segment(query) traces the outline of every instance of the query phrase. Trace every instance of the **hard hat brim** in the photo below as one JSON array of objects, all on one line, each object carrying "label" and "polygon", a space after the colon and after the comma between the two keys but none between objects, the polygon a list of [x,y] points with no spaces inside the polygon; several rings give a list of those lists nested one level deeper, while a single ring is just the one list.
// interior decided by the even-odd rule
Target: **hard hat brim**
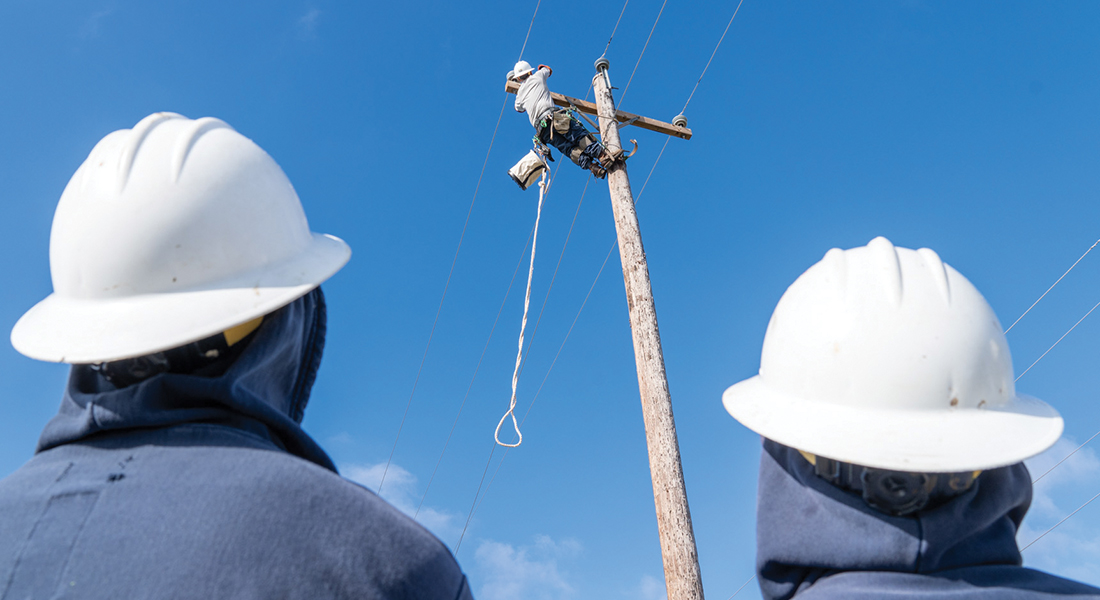
[{"label": "hard hat brim", "polygon": [[769,439],[806,452],[844,462],[883,469],[926,473],[983,470],[1011,465],[1036,455],[1052,446],[1061,437],[1064,421],[1053,407],[1035,398],[1018,395],[1002,406],[987,409],[911,410],[854,407],[822,402],[812,402],[771,389],[758,375],[729,387],[723,394],[723,404],[730,415],[751,430]]},{"label": "hard hat brim", "polygon": [[351,249],[340,238],[312,233],[312,240],[306,251],[287,261],[270,265],[237,278],[179,292],[146,294],[114,298],[80,299],[51,294],[23,315],[12,330],[11,341],[16,350],[29,357],[45,361],[78,364],[100,363],[146,355],[200,340],[279,309],[309,292],[338,271],[350,259]]}]

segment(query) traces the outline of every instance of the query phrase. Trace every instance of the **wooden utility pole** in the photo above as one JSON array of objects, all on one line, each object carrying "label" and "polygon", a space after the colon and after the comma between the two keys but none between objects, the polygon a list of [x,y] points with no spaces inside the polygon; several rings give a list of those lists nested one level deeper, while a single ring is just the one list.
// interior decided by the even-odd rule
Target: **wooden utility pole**
[{"label": "wooden utility pole", "polygon": [[[626,291],[646,435],[667,593],[670,600],[704,600],[700,570],[688,503],[649,275],[625,160],[620,160],[610,167],[607,174]],[[680,115],[671,124],[616,110],[607,73],[609,61],[602,57],[595,63],[598,72],[593,80],[597,102],[592,103],[555,93],[550,94],[555,104],[598,116],[602,142],[610,151],[622,150],[618,127],[630,125],[686,139],[693,135]],[[509,80],[505,91],[516,93],[520,84]]]},{"label": "wooden utility pole", "polygon": [[[701,577],[684,480],[650,279],[625,161],[619,161],[610,168],[607,174],[625,284],[647,442],[667,591],[669,600],[703,600]],[[596,63],[599,71],[593,79],[602,141],[609,150],[622,150],[618,120],[607,72],[609,65],[605,58]]]}]

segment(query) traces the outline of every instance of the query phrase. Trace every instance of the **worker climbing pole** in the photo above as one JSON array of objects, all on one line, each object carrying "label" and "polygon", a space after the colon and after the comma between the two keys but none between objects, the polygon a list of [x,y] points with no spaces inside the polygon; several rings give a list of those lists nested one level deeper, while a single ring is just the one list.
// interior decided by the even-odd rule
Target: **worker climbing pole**
[{"label": "worker climbing pole", "polygon": [[[527,61],[519,60],[509,75],[509,80],[517,84],[515,108],[517,112],[525,112],[536,131],[534,141],[536,145],[548,159],[552,160],[547,144],[555,147],[581,168],[589,170],[598,178],[604,179],[611,164],[619,157],[609,152],[581,123],[571,108],[555,108],[553,98],[546,81],[553,73],[549,66],[541,64],[534,70]],[[520,182],[521,187],[527,188]]]},{"label": "worker climbing pole", "polygon": [[[602,56],[595,64],[597,73],[592,81],[597,95],[595,104],[546,91],[546,97],[524,95],[530,80],[516,81],[515,73],[526,72],[531,77],[540,76],[543,82],[551,70],[541,68],[532,75],[529,65],[521,61],[510,75],[506,90],[517,93],[516,109],[544,111],[555,105],[598,115],[602,142],[597,156],[582,150],[581,155],[597,161],[608,180],[624,276],[646,435],[667,591],[670,600],[703,600],[703,592],[696,548],[684,481],[652,290],[625,160],[619,133],[620,126],[631,125],[687,139],[692,135],[683,116],[679,114],[672,124],[615,110],[608,73],[610,62]],[[538,126],[532,115],[532,125]]]}]

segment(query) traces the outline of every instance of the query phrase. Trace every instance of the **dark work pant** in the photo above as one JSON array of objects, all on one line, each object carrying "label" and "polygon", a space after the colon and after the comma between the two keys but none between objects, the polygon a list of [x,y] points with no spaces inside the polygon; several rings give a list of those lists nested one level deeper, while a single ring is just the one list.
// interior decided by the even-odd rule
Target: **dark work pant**
[{"label": "dark work pant", "polygon": [[553,112],[545,117],[544,121],[546,125],[540,128],[538,134],[539,140],[554,147],[582,168],[588,169],[593,161],[598,161],[602,148],[592,135],[574,118],[570,119],[569,131],[562,133],[554,130],[552,124]]}]

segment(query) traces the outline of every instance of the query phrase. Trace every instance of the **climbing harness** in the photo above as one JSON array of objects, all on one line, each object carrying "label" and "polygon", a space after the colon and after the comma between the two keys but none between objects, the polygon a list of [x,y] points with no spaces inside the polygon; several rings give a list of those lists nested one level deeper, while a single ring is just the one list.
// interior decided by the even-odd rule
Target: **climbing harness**
[{"label": "climbing harness", "polygon": [[[496,428],[494,435],[495,442],[502,446],[511,448],[520,446],[523,439],[514,413],[519,373],[523,355],[524,339],[525,328],[527,323],[532,281],[539,222],[544,199],[547,188],[547,170],[544,166],[539,184],[540,192],[532,241],[531,250],[530,264],[524,303],[524,308],[519,337],[517,356],[511,386],[511,396],[508,411],[503,415]],[[518,437],[517,442],[513,444],[502,442],[499,438],[500,429],[510,416],[514,430]]]}]

